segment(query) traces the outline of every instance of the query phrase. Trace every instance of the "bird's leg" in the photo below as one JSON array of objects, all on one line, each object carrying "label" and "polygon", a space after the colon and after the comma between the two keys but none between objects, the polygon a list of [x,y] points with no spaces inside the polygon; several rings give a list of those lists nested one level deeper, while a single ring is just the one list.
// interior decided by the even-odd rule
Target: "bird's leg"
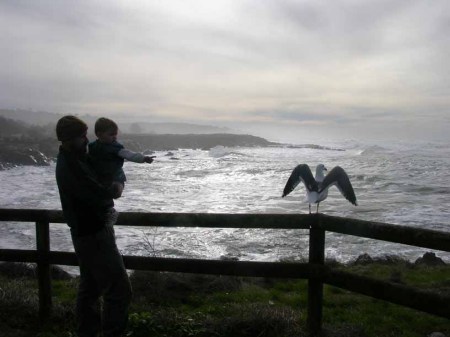
[{"label": "bird's leg", "polygon": [[309,214],[311,214],[311,204],[309,204]]},{"label": "bird's leg", "polygon": [[317,203],[316,214],[318,213],[319,205],[321,203]]}]

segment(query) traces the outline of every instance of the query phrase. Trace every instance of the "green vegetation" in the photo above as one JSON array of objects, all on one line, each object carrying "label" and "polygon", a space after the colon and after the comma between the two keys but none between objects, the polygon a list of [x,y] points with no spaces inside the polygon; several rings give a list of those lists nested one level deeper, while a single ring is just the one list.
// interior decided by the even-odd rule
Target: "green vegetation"
[{"label": "green vegetation", "polygon": [[[128,336],[138,337],[149,336],[200,336],[234,337],[245,336],[307,336],[306,329],[307,281],[198,275],[172,273],[136,272],[131,275],[134,292],[130,315]],[[450,337],[450,320],[434,316],[325,285],[324,292],[324,327],[323,336],[366,337],[423,337],[438,331]],[[74,337],[74,314],[73,309],[76,295],[77,279],[53,281],[54,308],[50,323],[44,326],[40,325],[37,316],[38,301],[37,294],[37,280],[28,276],[13,276],[0,275],[0,329],[2,336]],[[449,294],[450,290],[450,266],[436,266],[414,265],[404,262],[393,263],[372,263],[363,265],[337,266],[351,272]]]}]

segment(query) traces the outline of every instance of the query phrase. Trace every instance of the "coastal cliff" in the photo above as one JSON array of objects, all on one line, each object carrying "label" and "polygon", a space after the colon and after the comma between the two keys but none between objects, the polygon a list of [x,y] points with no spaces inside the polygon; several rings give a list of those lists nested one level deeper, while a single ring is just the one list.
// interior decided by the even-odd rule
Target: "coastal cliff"
[{"label": "coastal cliff", "polygon": [[[262,147],[276,145],[262,138],[249,135],[221,134],[205,134],[177,135],[173,134],[161,135],[128,135],[121,136],[121,141],[125,147],[131,150],[143,152],[155,151],[174,150],[185,148],[208,150],[216,146],[234,147],[238,146],[245,147]],[[0,140],[3,145],[0,149],[0,169],[4,169],[22,165],[31,165],[44,166],[49,165],[52,160],[54,160],[58,151],[59,143],[55,138],[24,136],[16,137],[0,137]]]},{"label": "coastal cliff", "polygon": [[235,147],[264,147],[276,145],[276,143],[270,142],[263,138],[250,135],[230,134],[221,133],[219,134],[141,134],[135,135],[129,134],[125,134],[121,136],[123,144],[128,148],[137,151],[144,151],[149,150],[158,151],[184,149],[199,149],[208,150],[216,146]]},{"label": "coastal cliff", "polygon": [[[50,125],[43,127],[30,126],[22,122],[0,117],[0,141],[2,145],[0,148],[0,170],[22,165],[48,166],[54,160],[58,152],[59,144],[54,135],[54,126]],[[263,138],[250,135],[219,133],[221,134],[124,134],[120,135],[120,141],[127,148],[134,151],[145,152],[184,149],[188,148],[208,150],[216,146],[235,147],[260,147],[273,146],[278,144],[270,142]],[[94,139],[94,135],[89,135],[90,140]]]}]

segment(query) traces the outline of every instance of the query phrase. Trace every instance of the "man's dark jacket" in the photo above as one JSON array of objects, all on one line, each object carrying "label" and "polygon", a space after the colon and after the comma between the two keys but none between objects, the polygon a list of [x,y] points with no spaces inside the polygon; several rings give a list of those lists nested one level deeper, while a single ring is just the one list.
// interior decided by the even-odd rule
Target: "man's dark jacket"
[{"label": "man's dark jacket", "polygon": [[109,190],[99,183],[95,173],[89,165],[85,154],[80,155],[66,150],[60,147],[57,159],[56,170],[56,178],[64,215],[73,235],[78,236],[83,236],[93,234],[97,232],[104,227],[108,210],[114,206],[112,196]]}]

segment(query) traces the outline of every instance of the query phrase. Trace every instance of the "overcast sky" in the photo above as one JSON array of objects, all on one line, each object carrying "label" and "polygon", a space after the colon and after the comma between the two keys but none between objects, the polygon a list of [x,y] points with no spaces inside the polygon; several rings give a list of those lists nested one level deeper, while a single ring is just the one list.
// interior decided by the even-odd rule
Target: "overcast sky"
[{"label": "overcast sky", "polygon": [[63,113],[115,116],[121,114],[140,117],[149,121],[174,121],[233,126],[254,131],[258,128],[277,140],[340,136],[350,138],[414,138],[449,140],[450,118],[450,0],[382,0],[284,1],[280,0],[130,1],[40,1],[0,0],[0,108],[21,108]]}]

